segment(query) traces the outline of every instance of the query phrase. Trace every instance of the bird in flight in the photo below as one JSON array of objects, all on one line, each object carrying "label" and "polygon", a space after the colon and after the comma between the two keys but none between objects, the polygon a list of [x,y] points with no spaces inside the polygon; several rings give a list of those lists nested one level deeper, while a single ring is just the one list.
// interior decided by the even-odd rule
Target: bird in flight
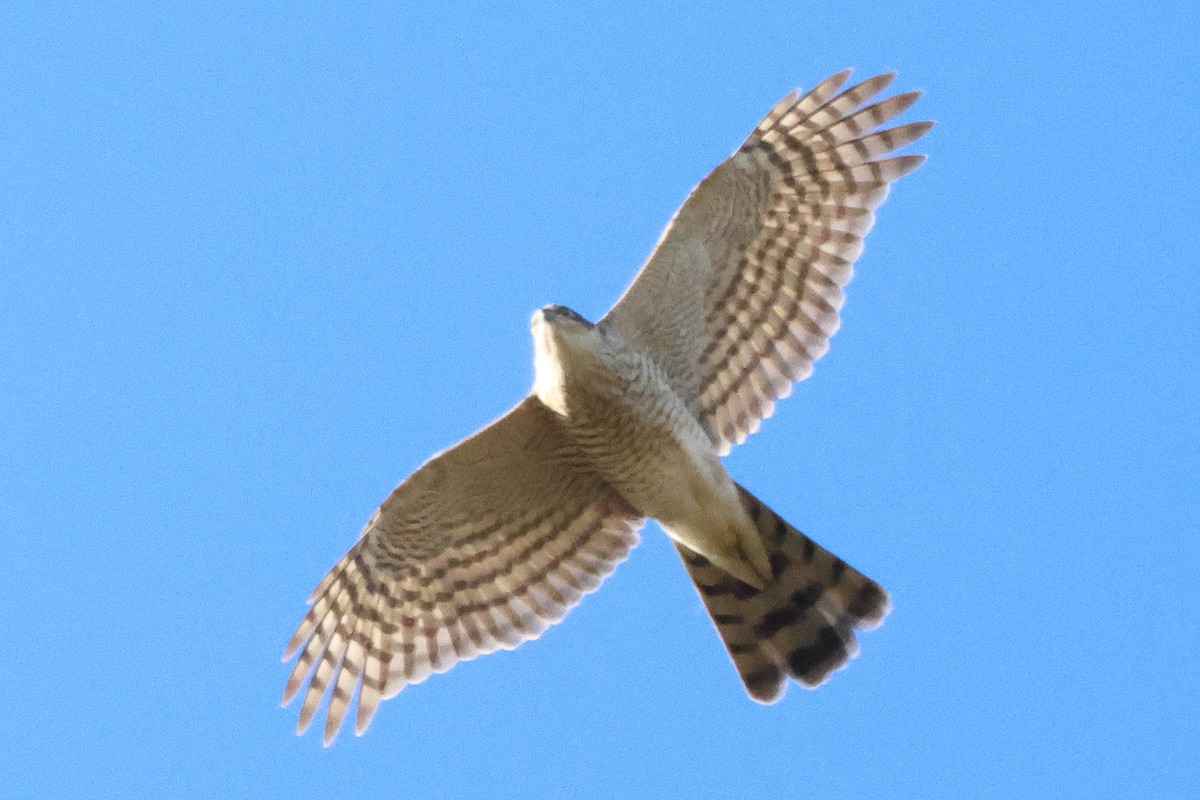
[{"label": "bird in flight", "polygon": [[789,678],[812,688],[857,653],[855,631],[880,624],[889,607],[886,590],[795,529],[729,476],[719,458],[747,437],[828,349],[854,264],[891,183],[919,166],[924,156],[890,154],[926,134],[932,122],[880,127],[913,105],[919,92],[872,101],[895,77],[885,73],[845,89],[848,69],[781,100],[736,151],[700,182],[671,220],[644,266],[615,305],[594,324],[562,305],[542,307],[531,320],[536,375],[532,392],[498,420],[427,461],[384,500],[352,547],[313,590],[308,611],[286,648],[285,661],[299,654],[284,691],[285,706],[304,688],[298,730],[304,732],[328,692],[324,739],[328,746],[353,706],[358,735],[365,731],[380,701],[463,660],[537,638],[626,559],[646,518],[656,519],[675,545],[751,698],[768,704],[782,696]]}]

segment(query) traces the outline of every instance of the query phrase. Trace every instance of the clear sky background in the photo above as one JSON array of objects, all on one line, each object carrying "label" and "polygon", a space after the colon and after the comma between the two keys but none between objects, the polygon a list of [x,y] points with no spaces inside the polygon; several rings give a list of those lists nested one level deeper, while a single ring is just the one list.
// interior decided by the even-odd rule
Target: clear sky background
[{"label": "clear sky background", "polygon": [[[1192,797],[1200,784],[1200,477],[1199,22],[1184,4],[977,4],[932,0],[905,4],[758,3],[699,9],[684,3],[523,3],[444,10],[442,3],[231,3],[205,10],[160,3],[5,3],[0,9],[0,522],[5,657],[0,663],[0,795],[7,797],[692,797]],[[471,432],[526,393],[532,377],[529,313],[552,301],[598,317],[621,292],[690,188],[738,144],[780,95],[844,67],[900,71],[894,89],[927,91],[908,119],[936,118],[926,165],[895,188],[870,237],[830,354],[727,466],[789,520],[891,589],[895,610],[852,665],[815,693],[795,687],[773,708],[749,702],[672,549],[656,526],[613,578],[538,642],[454,668],[384,704],[365,738],[294,737],[296,710],[277,707],[288,669],[278,659],[312,589],[393,485],[435,451]]]}]

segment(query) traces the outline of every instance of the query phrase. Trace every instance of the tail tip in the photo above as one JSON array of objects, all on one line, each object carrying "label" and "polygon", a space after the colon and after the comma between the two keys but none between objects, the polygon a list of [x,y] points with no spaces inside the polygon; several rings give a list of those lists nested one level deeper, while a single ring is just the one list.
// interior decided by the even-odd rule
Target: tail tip
[{"label": "tail tip", "polygon": [[868,630],[879,626],[891,609],[889,594],[877,583],[868,579],[858,590],[846,609],[849,614],[856,618],[856,627]]}]

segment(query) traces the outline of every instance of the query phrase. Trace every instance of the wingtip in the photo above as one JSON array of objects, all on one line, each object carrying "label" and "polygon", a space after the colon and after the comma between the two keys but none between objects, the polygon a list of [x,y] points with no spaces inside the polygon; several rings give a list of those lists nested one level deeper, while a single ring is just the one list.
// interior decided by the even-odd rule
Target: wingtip
[{"label": "wingtip", "polygon": [[281,707],[287,707],[295,698],[302,683],[302,679],[294,674],[289,677],[284,689],[281,700]]},{"label": "wingtip", "polygon": [[918,154],[914,155],[909,155],[899,156],[889,159],[887,163],[895,165],[895,175],[890,180],[895,181],[900,179],[911,173],[923,164],[928,157],[924,154]]},{"label": "wingtip", "polygon": [[[891,138],[889,143],[892,151],[904,148],[926,136],[933,126],[931,121],[919,121],[905,124],[889,129],[886,134]],[[924,154],[919,154],[923,158]]]},{"label": "wingtip", "polygon": [[895,117],[912,107],[920,97],[921,93],[917,91],[910,91],[898,94],[888,99],[889,113]]},{"label": "wingtip", "polygon": [[322,744],[323,748],[329,748],[337,738],[341,724],[331,726],[327,716],[326,729],[323,735],[323,740]]},{"label": "wingtip", "polygon": [[795,90],[794,94],[798,100],[807,97],[819,97],[823,99],[836,95],[842,88],[853,72],[852,68],[847,68],[832,74],[820,81],[807,93],[800,89]]},{"label": "wingtip", "polygon": [[875,93],[881,91],[892,83],[896,78],[898,74],[896,71],[885,71],[863,81],[863,84],[869,84]]},{"label": "wingtip", "polygon": [[373,702],[364,702],[360,695],[356,716],[354,729],[356,736],[362,736],[368,729],[372,720],[377,707],[378,699]]},{"label": "wingtip", "polygon": [[298,735],[303,733],[308,730],[314,719],[319,701],[319,694],[314,701],[311,698],[312,687],[310,683],[310,694],[306,696],[305,701],[301,708],[297,726]]},{"label": "wingtip", "polygon": [[342,727],[347,707],[345,701],[340,701],[335,687],[335,692],[326,711],[323,734],[324,746],[328,747],[338,735]]}]

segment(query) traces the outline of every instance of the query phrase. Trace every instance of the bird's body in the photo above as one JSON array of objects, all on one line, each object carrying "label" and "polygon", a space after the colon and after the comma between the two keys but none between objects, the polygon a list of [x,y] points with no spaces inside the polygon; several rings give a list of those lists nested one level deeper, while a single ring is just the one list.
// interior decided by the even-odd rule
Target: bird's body
[{"label": "bird's body", "polygon": [[855,631],[879,624],[889,607],[885,590],[803,535],[731,478],[719,458],[749,435],[823,354],[838,324],[844,286],[890,184],[922,163],[921,156],[882,157],[924,135],[931,122],[876,129],[916,101],[914,92],[867,104],[894,76],[879,75],[843,91],[847,70],[777,104],[741,147],[698,185],[672,219],[642,270],[611,310],[594,324],[562,306],[548,306],[533,315],[535,382],[531,394],[490,425],[434,457],[395,488],[368,522],[359,539],[312,592],[309,610],[286,648],[285,659],[299,653],[283,696],[286,703],[306,685],[298,729],[305,730],[328,690],[325,742],[332,741],[349,708],[356,707],[356,732],[364,732],[380,700],[466,659],[535,638],[605,578],[633,547],[645,518],[656,519],[671,537],[751,698],[768,703],[780,698],[789,678],[815,687],[857,652]]},{"label": "bird's body", "polygon": [[758,587],[771,575],[768,560],[758,532],[739,499],[737,490],[707,435],[651,357],[624,341],[618,332],[587,322],[570,310],[553,305],[536,313],[531,324],[535,350],[535,396],[559,417],[564,431],[586,460],[587,464],[644,517],[655,519],[674,540],[703,555],[748,584]]}]

